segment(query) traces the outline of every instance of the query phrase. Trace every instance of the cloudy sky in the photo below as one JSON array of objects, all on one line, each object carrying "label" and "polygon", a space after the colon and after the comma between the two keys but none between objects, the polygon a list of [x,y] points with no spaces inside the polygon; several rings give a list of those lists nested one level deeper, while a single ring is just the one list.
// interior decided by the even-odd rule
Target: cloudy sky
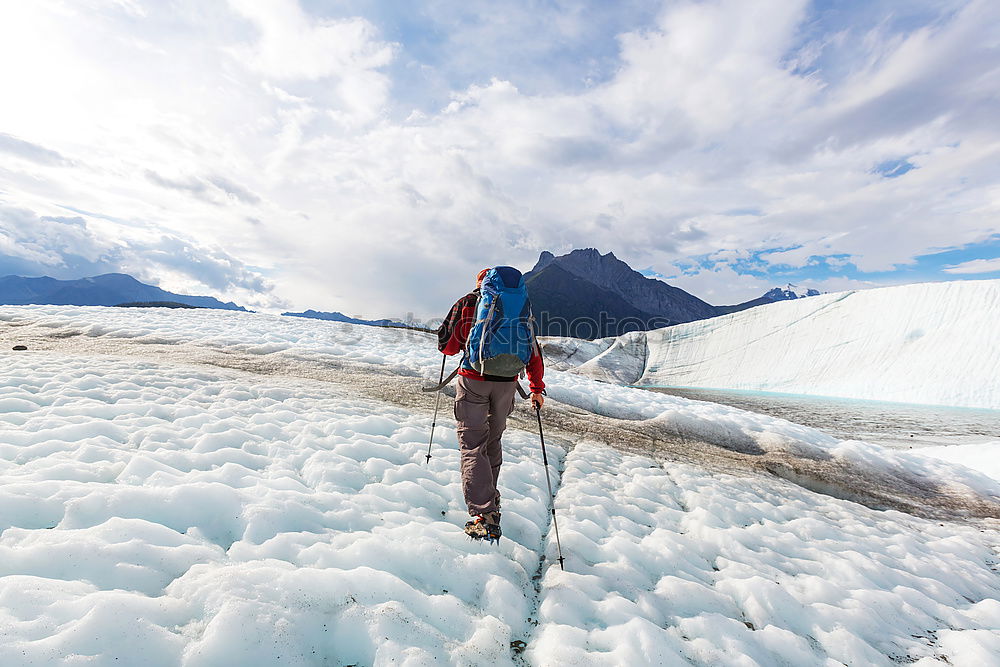
[{"label": "cloudy sky", "polygon": [[119,270],[173,291],[216,295],[262,310],[316,308],[364,316],[441,315],[483,266],[510,264],[529,270],[540,252],[595,247],[716,304],[741,302],[785,282],[830,291],[929,280],[1000,278],[1000,3],[993,0],[817,0],[601,1],[559,0],[376,2],[365,0],[49,0],[0,3],[0,273],[72,278]]}]

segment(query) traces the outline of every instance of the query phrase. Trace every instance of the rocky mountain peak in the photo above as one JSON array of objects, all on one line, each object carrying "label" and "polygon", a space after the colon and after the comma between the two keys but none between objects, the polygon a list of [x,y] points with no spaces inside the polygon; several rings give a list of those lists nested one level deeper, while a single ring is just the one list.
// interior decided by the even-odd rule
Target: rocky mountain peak
[{"label": "rocky mountain peak", "polygon": [[534,272],[540,271],[551,263],[555,258],[554,254],[548,251],[542,251],[535,265],[532,270]]},{"label": "rocky mountain peak", "polygon": [[[650,323],[646,328],[710,317],[716,314],[714,307],[687,293],[664,282],[643,276],[610,252],[602,254],[596,248],[582,248],[558,257],[549,252],[542,252],[534,269],[525,276],[533,302],[539,311],[565,318],[578,317],[598,317],[602,313],[616,320],[629,319]],[[599,335],[608,335],[621,332],[612,327],[601,325]],[[570,309],[567,304],[570,297],[576,300],[574,309]]]}]

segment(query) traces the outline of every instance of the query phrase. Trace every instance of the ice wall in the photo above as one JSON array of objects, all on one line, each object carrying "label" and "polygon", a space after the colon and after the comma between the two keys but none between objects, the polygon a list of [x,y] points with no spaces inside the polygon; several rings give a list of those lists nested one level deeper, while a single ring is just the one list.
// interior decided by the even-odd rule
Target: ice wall
[{"label": "ice wall", "polygon": [[[576,367],[577,372],[616,382],[638,384],[769,391],[916,403],[1000,409],[1000,279],[917,284],[831,294],[771,304],[724,316],[647,332],[643,346],[631,334],[607,346],[607,350]],[[640,352],[646,359],[637,366]]]}]

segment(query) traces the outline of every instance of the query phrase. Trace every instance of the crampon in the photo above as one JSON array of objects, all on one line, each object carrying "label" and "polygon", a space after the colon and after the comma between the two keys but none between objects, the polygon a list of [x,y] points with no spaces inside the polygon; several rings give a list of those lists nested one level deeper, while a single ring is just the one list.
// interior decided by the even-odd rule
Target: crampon
[{"label": "crampon", "polygon": [[492,512],[485,514],[476,516],[465,525],[465,532],[470,538],[479,540],[484,539],[493,544],[498,542],[502,534],[500,526],[500,512]]}]

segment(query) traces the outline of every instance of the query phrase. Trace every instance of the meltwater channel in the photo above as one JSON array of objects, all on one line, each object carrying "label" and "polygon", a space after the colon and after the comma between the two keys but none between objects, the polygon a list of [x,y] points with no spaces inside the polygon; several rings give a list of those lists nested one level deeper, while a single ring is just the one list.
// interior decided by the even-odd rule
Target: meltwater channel
[{"label": "meltwater channel", "polygon": [[948,445],[975,444],[1000,440],[1000,410],[970,409],[813,396],[745,391],[666,387],[647,387],[647,389],[695,400],[713,402],[784,419],[820,430],[840,439],[856,439],[901,449]]}]

